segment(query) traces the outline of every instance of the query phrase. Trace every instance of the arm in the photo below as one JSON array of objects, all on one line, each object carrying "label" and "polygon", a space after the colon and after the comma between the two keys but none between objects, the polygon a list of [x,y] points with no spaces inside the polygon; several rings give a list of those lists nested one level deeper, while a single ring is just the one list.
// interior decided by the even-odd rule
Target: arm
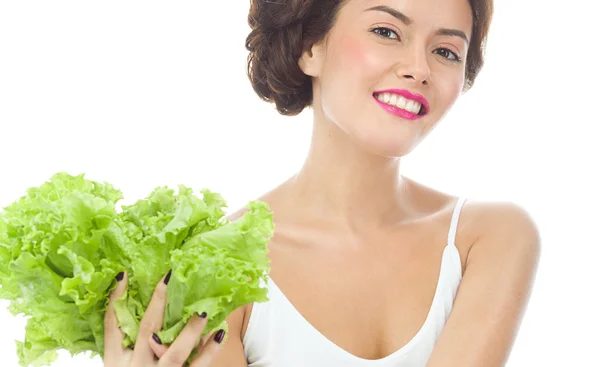
[{"label": "arm", "polygon": [[481,234],[472,246],[467,256],[464,276],[458,289],[453,309],[428,362],[426,367],[500,367],[505,365],[520,326],[530,295],[538,265],[541,249],[540,239],[537,227],[531,218],[522,208],[510,203],[501,203],[482,206],[480,218]]},{"label": "arm", "polygon": [[232,312],[226,320],[228,324],[228,339],[223,344],[222,349],[218,352],[209,367],[248,367],[247,361],[243,349],[241,331],[245,314],[245,310],[246,306],[242,306]]}]

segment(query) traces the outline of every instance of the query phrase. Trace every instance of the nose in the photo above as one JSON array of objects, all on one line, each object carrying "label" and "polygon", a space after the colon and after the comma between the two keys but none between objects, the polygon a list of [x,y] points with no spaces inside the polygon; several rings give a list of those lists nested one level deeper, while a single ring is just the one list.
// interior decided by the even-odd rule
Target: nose
[{"label": "nose", "polygon": [[396,75],[402,79],[411,79],[415,82],[413,83],[426,85],[430,82],[431,72],[428,62],[426,53],[421,50],[417,50],[414,49],[403,54],[402,59],[397,65],[396,70]]}]

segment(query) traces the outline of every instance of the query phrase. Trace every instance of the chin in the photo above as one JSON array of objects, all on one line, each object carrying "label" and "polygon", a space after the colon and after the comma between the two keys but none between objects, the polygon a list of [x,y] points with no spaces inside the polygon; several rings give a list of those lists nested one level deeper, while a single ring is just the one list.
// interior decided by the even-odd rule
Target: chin
[{"label": "chin", "polygon": [[407,139],[400,139],[397,137],[394,139],[389,137],[386,139],[361,139],[359,142],[360,146],[365,150],[376,155],[389,158],[397,158],[408,155],[416,146],[418,143],[413,140]]},{"label": "chin", "polygon": [[390,126],[388,121],[381,123],[375,122],[370,127],[353,125],[347,132],[353,141],[362,149],[373,154],[384,157],[393,158],[397,158],[408,155],[419,143],[423,137],[423,128],[419,127],[405,128],[408,126],[395,125],[397,126]]}]

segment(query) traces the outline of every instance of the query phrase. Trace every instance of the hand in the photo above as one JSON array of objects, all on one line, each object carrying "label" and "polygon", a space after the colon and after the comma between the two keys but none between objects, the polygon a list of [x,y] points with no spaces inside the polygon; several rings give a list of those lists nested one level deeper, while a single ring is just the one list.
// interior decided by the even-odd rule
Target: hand
[{"label": "hand", "polygon": [[105,316],[105,334],[104,367],[147,367],[151,366],[164,367],[182,367],[195,347],[199,352],[193,360],[189,367],[208,367],[219,349],[225,333],[220,330],[212,335],[206,334],[196,348],[196,342],[207,324],[207,317],[201,317],[197,314],[191,318],[178,336],[170,346],[164,345],[156,335],[162,326],[166,299],[166,291],[170,273],[162,279],[156,287],[152,297],[141,321],[138,336],[133,350],[121,347],[124,339],[124,333],[119,328],[113,302],[125,293],[128,281],[127,273],[124,273],[122,278],[118,283],[116,289],[111,292],[109,304]]}]

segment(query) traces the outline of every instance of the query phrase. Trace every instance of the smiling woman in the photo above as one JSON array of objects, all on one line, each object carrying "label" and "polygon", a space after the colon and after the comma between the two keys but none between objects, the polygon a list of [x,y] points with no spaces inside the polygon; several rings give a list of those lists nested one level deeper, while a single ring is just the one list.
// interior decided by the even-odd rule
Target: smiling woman
[{"label": "smiling woman", "polygon": [[[249,15],[249,21],[252,31],[248,37],[246,45],[249,51],[250,78],[255,91],[264,99],[275,103],[280,113],[288,115],[293,115],[301,112],[303,108],[311,104],[312,90],[312,80],[298,68],[297,61],[307,46],[323,40],[335,23],[340,8],[350,0],[295,1],[291,0],[269,5],[269,1],[251,1],[252,8]],[[485,45],[493,10],[493,0],[469,0],[468,4],[472,10],[472,28],[468,28],[471,40],[467,36],[465,30],[440,28],[434,33],[439,36],[455,36],[464,40],[468,48],[468,55],[465,67],[465,91],[470,88],[483,65]],[[414,21],[402,12],[387,5],[366,6],[377,2],[362,1],[366,4],[364,11],[377,11],[386,13],[393,17],[392,23],[399,23],[404,26],[410,26]],[[392,34],[400,42],[399,35],[390,28],[380,27],[370,30],[386,38]],[[299,106],[290,106],[291,102],[296,102]],[[454,59],[459,57],[452,52]],[[453,9],[452,3],[447,7]],[[294,94],[296,98],[289,98]]]},{"label": "smiling woman", "polygon": [[529,215],[517,204],[468,200],[436,190],[400,174],[400,158],[409,154],[441,121],[461,94],[471,88],[481,68],[493,7],[492,0],[298,0],[274,1],[252,0],[248,19],[251,31],[246,40],[249,78],[258,97],[273,104],[281,115],[297,115],[309,106],[313,112],[313,136],[306,161],[300,171],[261,197],[274,211],[275,233],[269,244],[272,267],[268,285],[270,302],[249,304],[233,313],[228,320],[238,338],[231,338],[216,359],[215,366],[312,366],[499,367],[505,364],[525,308],[539,257],[538,229]]},{"label": "smiling woman", "polygon": [[[596,59],[593,0],[571,2],[467,0],[277,0],[154,2],[137,0],[120,2],[20,2],[0,1],[0,156],[4,161],[0,177],[0,218],[5,207],[58,172],[116,185],[127,199],[115,203],[118,215],[157,186],[209,188],[228,199],[222,218],[243,219],[241,206],[260,198],[272,209],[274,235],[264,242],[271,269],[259,283],[263,302],[230,303],[227,315],[202,308],[179,344],[172,343],[160,314],[176,301],[170,292],[180,281],[170,259],[145,251],[136,268],[146,271],[159,267],[155,281],[145,282],[132,267],[117,268],[115,302],[121,291],[131,294],[137,278],[159,301],[135,313],[146,321],[139,345],[123,348],[124,335],[135,331],[106,311],[108,356],[68,353],[79,345],[101,348],[77,331],[90,332],[71,311],[48,319],[55,327],[36,333],[28,316],[14,314],[10,301],[0,300],[0,367],[18,367],[25,356],[16,352],[15,340],[36,354],[53,347],[50,338],[68,343],[52,367],[167,367],[180,367],[202,333],[218,329],[211,320],[225,318],[229,327],[202,341],[201,360],[189,367],[307,366],[440,367],[600,366],[597,335],[600,325],[596,296],[600,253],[597,238],[600,178],[595,172],[600,150],[590,108],[575,108],[568,97],[587,107],[596,104],[600,73]],[[33,247],[5,241],[0,219],[0,274],[17,267],[10,256],[30,254]],[[210,278],[205,256],[188,256],[184,259]],[[47,311],[56,310],[37,296],[30,299]],[[201,281],[191,281],[195,292],[211,287]],[[125,360],[133,347],[143,360]],[[34,217],[33,229],[40,229],[36,212],[19,212]],[[57,269],[53,256],[50,263],[39,257],[37,263]],[[28,234],[5,229],[12,238]],[[72,329],[73,342],[59,331]],[[30,304],[18,296],[19,309]],[[171,217],[158,214],[162,225]],[[97,315],[88,322],[100,325]]]},{"label": "smiling woman", "polygon": [[[252,1],[249,22],[252,29],[246,44],[250,52],[248,72],[253,88],[262,99],[273,102],[282,115],[296,115],[309,106],[358,140],[366,148],[393,158],[405,155],[433,130],[461,94],[472,86],[483,64],[483,55],[492,13],[492,2],[488,0],[455,1],[449,2],[430,1],[418,3],[407,1],[326,0],[322,1],[286,1],[280,2]],[[409,91],[405,88],[397,88],[399,79],[416,86]],[[373,112],[378,105],[393,116]],[[398,124],[404,120],[419,120],[418,124]]]}]

